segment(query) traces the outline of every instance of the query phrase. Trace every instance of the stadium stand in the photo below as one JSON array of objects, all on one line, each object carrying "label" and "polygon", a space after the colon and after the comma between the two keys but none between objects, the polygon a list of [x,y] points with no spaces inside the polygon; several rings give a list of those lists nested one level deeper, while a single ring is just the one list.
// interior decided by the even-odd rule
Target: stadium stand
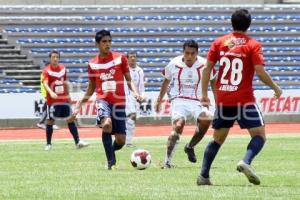
[{"label": "stadium stand", "polygon": [[[48,52],[53,49],[61,51],[61,62],[66,65],[71,82],[76,90],[85,88],[87,80],[87,60],[96,54],[97,50],[94,46],[94,33],[104,28],[113,32],[113,49],[125,53],[133,50],[138,52],[140,65],[144,68],[146,79],[146,91],[158,91],[162,80],[160,73],[163,67],[168,63],[169,59],[181,53],[181,47],[183,42],[189,39],[195,39],[200,45],[200,55],[205,56],[211,42],[218,36],[231,31],[230,22],[230,15],[234,7],[194,6],[190,7],[182,6],[104,7],[63,7],[31,6],[27,7],[0,7],[0,24],[5,40],[1,38],[0,43],[0,72],[2,80],[0,84],[1,92],[33,92],[38,89],[38,82],[40,69],[48,59]],[[300,29],[299,14],[300,8],[291,6],[271,6],[265,5],[247,7],[251,11],[253,18],[253,23],[249,32],[255,38],[263,43],[267,70],[271,73],[275,80],[285,89],[300,89],[300,68],[297,64],[300,60],[300,40],[299,33]],[[268,89],[255,78],[254,83],[255,89]],[[19,61],[23,63],[13,63],[11,59]],[[4,56],[8,62],[2,61]],[[6,51],[11,53],[6,55]]]}]

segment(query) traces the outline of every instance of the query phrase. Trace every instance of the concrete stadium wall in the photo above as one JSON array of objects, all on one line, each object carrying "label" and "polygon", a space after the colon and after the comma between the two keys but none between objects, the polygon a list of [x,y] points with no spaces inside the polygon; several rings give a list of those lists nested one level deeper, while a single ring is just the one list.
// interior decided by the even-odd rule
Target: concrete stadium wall
[{"label": "concrete stadium wall", "polygon": [[[240,0],[185,0],[184,2],[181,0],[109,0],[111,1],[103,0],[86,0],[82,1],[74,0],[50,0],[52,1],[46,0],[0,0],[0,5],[55,5],[146,5],[163,4],[167,5],[182,4],[220,4],[218,5],[227,4],[241,4],[244,2]],[[248,0],[246,4],[260,4],[271,3],[273,4],[280,3],[280,0]]]}]

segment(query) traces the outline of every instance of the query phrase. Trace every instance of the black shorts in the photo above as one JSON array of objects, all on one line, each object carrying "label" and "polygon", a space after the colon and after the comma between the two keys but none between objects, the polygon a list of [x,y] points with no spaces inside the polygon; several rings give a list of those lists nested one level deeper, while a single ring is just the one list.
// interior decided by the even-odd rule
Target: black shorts
[{"label": "black shorts", "polygon": [[53,120],[58,119],[66,119],[70,117],[72,113],[72,109],[70,104],[68,103],[55,103],[57,104],[47,105],[47,119]]},{"label": "black shorts", "polygon": [[245,129],[253,128],[262,126],[264,125],[264,121],[261,113],[257,105],[255,104],[245,104],[247,105],[237,106],[217,106],[214,117],[212,125],[214,129],[227,128],[231,128],[233,125],[235,121],[237,121],[240,127],[240,128]]},{"label": "black shorts", "polygon": [[96,101],[97,115],[97,123],[101,128],[101,123],[102,119],[109,117],[112,121],[112,134],[116,133],[121,134],[126,134],[126,118],[125,105],[116,105],[110,104],[107,102],[103,100],[98,100]]}]

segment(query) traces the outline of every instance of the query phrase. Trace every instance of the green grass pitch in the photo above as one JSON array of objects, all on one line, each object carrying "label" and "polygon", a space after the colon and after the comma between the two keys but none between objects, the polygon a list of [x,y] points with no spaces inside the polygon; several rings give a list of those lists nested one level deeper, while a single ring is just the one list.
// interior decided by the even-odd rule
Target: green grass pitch
[{"label": "green grass pitch", "polygon": [[282,199],[287,200],[300,199],[300,136],[292,135],[285,136],[269,136],[265,147],[259,156],[254,160],[253,165],[261,179],[261,185],[257,186],[250,184],[244,176],[236,171],[236,164],[243,156],[250,136],[230,136],[221,149],[213,165],[210,177],[215,186],[196,186],[196,179],[199,173],[199,167],[202,160],[204,148],[212,136],[207,136],[196,148],[198,160],[196,164],[189,163],[183,149],[189,137],[182,137],[172,162],[176,165],[175,169],[165,170],[159,169],[165,154],[166,137],[158,138],[139,138],[134,141],[137,147],[149,150],[152,156],[152,163],[149,169],[138,171],[131,166],[129,157],[134,148],[124,148],[117,153],[118,169],[113,171],[105,170],[105,156],[101,140],[87,140],[92,144],[86,149],[76,150],[71,140],[53,140],[53,150],[49,152],[44,152],[44,141],[34,141],[0,142],[0,200],[16,199],[29,200],[41,199],[64,200],[97,200],[101,199],[110,200],[156,200],[163,199],[167,200],[206,199]]}]

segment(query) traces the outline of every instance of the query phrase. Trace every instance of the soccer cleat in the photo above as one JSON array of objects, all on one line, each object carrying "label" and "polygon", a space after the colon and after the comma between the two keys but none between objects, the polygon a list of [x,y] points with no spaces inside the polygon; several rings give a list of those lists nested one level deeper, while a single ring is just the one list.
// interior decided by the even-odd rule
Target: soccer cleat
[{"label": "soccer cleat", "polygon": [[184,148],[184,152],[188,155],[188,158],[190,162],[195,163],[197,162],[197,160],[196,156],[194,152],[194,148],[188,147],[188,144],[186,144]]},{"label": "soccer cleat", "polygon": [[52,149],[52,145],[51,144],[47,144],[45,147],[45,151],[50,151]]},{"label": "soccer cleat", "polygon": [[37,127],[42,129],[46,129],[46,125],[42,123],[37,123],[36,125]]},{"label": "soccer cleat", "polygon": [[53,129],[58,130],[60,128],[58,126],[54,124],[53,127]]},{"label": "soccer cleat", "polygon": [[132,148],[136,146],[130,143],[129,143],[125,145],[127,146],[125,147],[129,147]]},{"label": "soccer cleat", "polygon": [[259,185],[260,184],[260,180],[258,176],[257,176],[255,171],[251,166],[247,164],[242,160],[238,162],[237,166],[237,170],[240,172],[244,173],[247,178],[248,178],[249,182],[255,184],[255,185]]},{"label": "soccer cleat", "polygon": [[107,168],[109,170],[116,170],[117,169],[116,162],[115,160],[111,160],[113,161],[108,161]]},{"label": "soccer cleat", "polygon": [[213,185],[210,180],[209,178],[205,178],[201,175],[199,175],[197,179],[197,185],[200,185],[198,186],[203,185]]},{"label": "soccer cleat", "polygon": [[79,149],[89,146],[89,143],[85,142],[81,140],[76,144],[76,148]]},{"label": "soccer cleat", "polygon": [[166,163],[160,168],[163,169],[170,169],[175,168],[175,166],[167,162],[168,163]]},{"label": "soccer cleat", "polygon": [[108,166],[107,169],[110,170],[117,170],[119,168],[115,165],[111,165],[113,166]]}]

